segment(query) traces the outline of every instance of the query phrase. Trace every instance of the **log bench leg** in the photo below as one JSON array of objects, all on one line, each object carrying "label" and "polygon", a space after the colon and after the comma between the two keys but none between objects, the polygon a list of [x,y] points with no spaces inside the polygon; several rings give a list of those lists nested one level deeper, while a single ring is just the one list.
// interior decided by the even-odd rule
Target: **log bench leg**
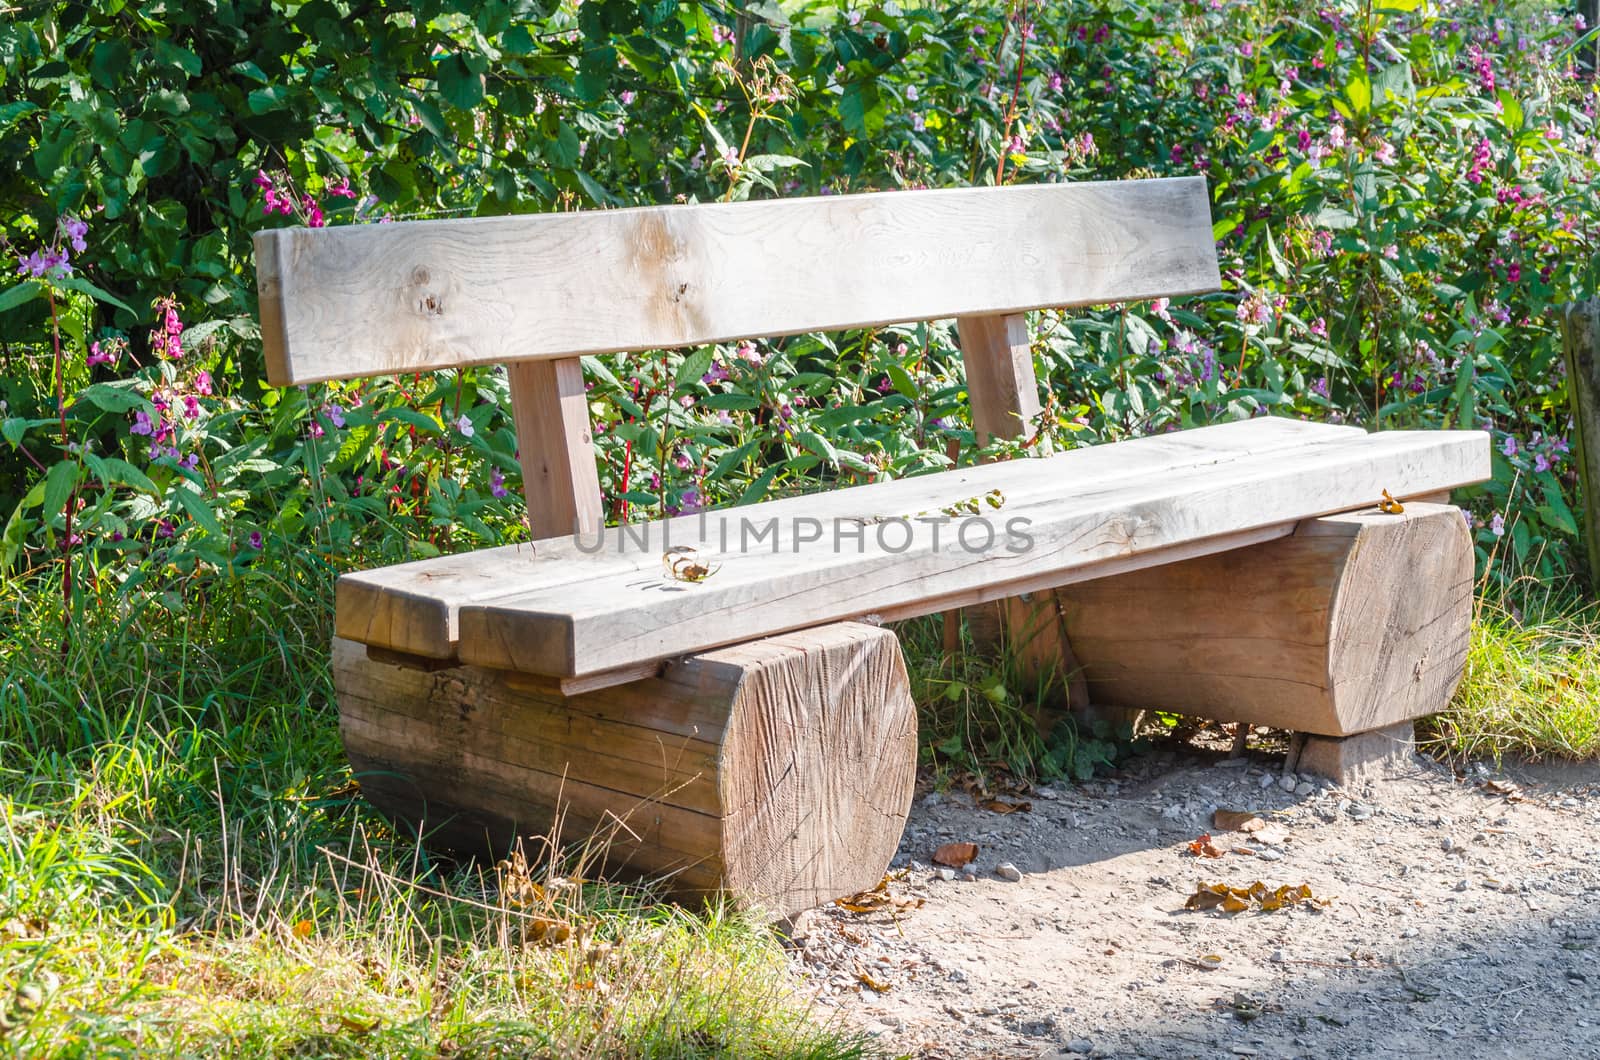
[{"label": "log bench leg", "polygon": [[1458,509],[1447,505],[1407,502],[1404,514],[1387,515],[1371,509],[1304,521],[1291,536],[1240,549],[1064,587],[1056,593],[1095,704],[1149,708],[1277,727],[1318,736],[1344,737],[1395,726],[1445,708],[1462,675],[1468,647],[1472,609],[1473,555],[1469,533]]},{"label": "log bench leg", "polygon": [[681,899],[725,891],[780,917],[878,884],[898,844],[913,794],[917,718],[898,641],[890,630],[845,621],[713,651],[668,663],[661,676],[567,697],[536,678],[466,666],[430,673],[370,659],[360,644],[335,640],[333,666],[343,740],[364,794],[379,809],[421,831],[430,843],[472,851],[502,852],[518,839],[549,835],[565,846],[587,843],[593,860],[584,873],[659,877]]},{"label": "log bench leg", "polygon": [[1405,769],[1411,762],[1415,746],[1414,723],[1407,721],[1344,737],[1308,735],[1295,741],[1287,768],[1298,773],[1326,777],[1344,786],[1367,777],[1377,778]]}]

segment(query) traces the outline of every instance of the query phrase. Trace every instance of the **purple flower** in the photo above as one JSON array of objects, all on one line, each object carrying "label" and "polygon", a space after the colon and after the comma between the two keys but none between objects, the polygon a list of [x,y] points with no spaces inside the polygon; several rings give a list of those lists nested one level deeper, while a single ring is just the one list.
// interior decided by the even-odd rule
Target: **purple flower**
[{"label": "purple flower", "polygon": [[1502,450],[1503,455],[1509,458],[1517,455],[1519,451],[1519,445],[1515,436],[1507,435],[1502,446]]},{"label": "purple flower", "polygon": [[85,236],[88,226],[86,221],[75,217],[68,216],[61,219],[59,225],[62,234],[66,236],[74,252],[83,252],[86,248]]},{"label": "purple flower", "polygon": [[62,248],[43,248],[19,260],[18,275],[26,275],[32,278],[69,277],[74,273],[66,251]]},{"label": "purple flower", "polygon": [[170,520],[163,519],[158,522],[156,532],[158,538],[171,538],[174,533],[174,526]]},{"label": "purple flower", "polygon": [[325,411],[330,423],[336,428],[343,429],[346,425],[343,408],[338,404],[331,404],[327,406]]},{"label": "purple flower", "polygon": [[504,487],[504,476],[502,472],[499,468],[492,468],[490,478],[490,494],[496,498],[503,498],[509,495],[509,491]]},{"label": "purple flower", "polygon": [[1492,517],[1490,523],[1490,529],[1494,536],[1498,537],[1502,537],[1504,533],[1504,521],[1501,513],[1497,512]]},{"label": "purple flower", "polygon": [[248,541],[250,547],[258,551],[263,549],[263,538],[260,531],[252,531],[249,536]]},{"label": "purple flower", "polygon": [[474,436],[475,432],[474,426],[467,416],[463,413],[455,423],[455,427],[463,437],[470,438]]},{"label": "purple flower", "polygon": [[136,410],[135,415],[135,422],[129,429],[131,434],[150,436],[154,435],[154,427],[150,418],[143,410]]}]

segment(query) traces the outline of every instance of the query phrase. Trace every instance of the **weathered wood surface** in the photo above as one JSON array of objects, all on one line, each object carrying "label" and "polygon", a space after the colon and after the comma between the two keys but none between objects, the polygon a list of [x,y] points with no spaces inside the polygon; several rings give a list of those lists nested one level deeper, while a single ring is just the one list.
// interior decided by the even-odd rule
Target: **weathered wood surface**
[{"label": "weathered wood surface", "polygon": [[[1100,451],[1120,465],[1139,442],[1080,451],[1043,461],[1015,461],[974,469],[974,480],[1005,482],[1011,468],[1054,464],[1059,472],[1053,490],[1012,495],[994,516],[991,548],[972,548],[989,540],[980,520],[940,524],[905,519],[848,526],[862,535],[836,548],[831,517],[871,520],[901,514],[893,509],[864,510],[844,492],[810,498],[821,541],[798,542],[812,527],[779,528],[778,548],[740,551],[709,542],[705,558],[717,566],[715,575],[696,585],[635,571],[591,576],[578,592],[563,588],[534,590],[460,608],[459,658],[474,665],[574,676],[833,620],[894,609],[944,610],[951,594],[1002,592],[1016,582],[1047,577],[1059,585],[1096,576],[1095,567],[1119,561],[1151,566],[1169,561],[1164,550],[1371,504],[1384,488],[1401,497],[1479,481],[1489,476],[1488,437],[1480,432],[1430,431],[1344,436],[1294,449],[1240,455],[1212,452],[1208,459],[1144,474],[1075,475],[1072,455],[1081,469]],[[1026,519],[1027,546],[1005,531]],[[959,534],[976,525],[965,547]],[[960,494],[945,490],[941,504]]]},{"label": "weathered wood surface", "polygon": [[507,367],[531,536],[535,539],[596,532],[605,521],[581,362],[576,358],[516,362]]},{"label": "weathered wood surface", "polygon": [[1563,306],[1561,318],[1570,407],[1575,428],[1572,446],[1580,478],[1582,506],[1582,529],[1592,583],[1600,589],[1600,297]]},{"label": "weathered wood surface", "polygon": [[[1359,429],[1273,418],[1227,424],[1069,452],[1048,458],[977,467],[775,501],[739,508],[608,530],[598,547],[594,538],[561,538],[430,559],[348,574],[338,582],[337,635],[412,655],[443,659],[456,658],[461,608],[523,594],[586,585],[609,574],[662,577],[661,554],[670,543],[717,549],[721,519],[747,519],[758,525],[775,518],[786,534],[795,518],[814,516],[829,519],[939,510],[954,500],[1001,488],[1010,508],[1053,496],[1065,481],[1087,490],[1105,490],[1134,477],[1174,472],[1185,476],[1193,469],[1249,455],[1276,454],[1284,457],[1302,448],[1365,437]],[[782,552],[794,548],[791,534],[778,545]],[[1398,482],[1386,482],[1385,489],[1402,490]],[[1370,501],[1364,494],[1348,507]]]},{"label": "weathered wood surface", "polygon": [[1305,521],[1292,536],[1259,545],[1066,587],[1057,591],[1076,654],[1084,666],[1091,698],[1096,704],[1159,709],[1332,736],[1365,732],[1439,711],[1446,705],[1462,674],[1469,642],[1474,562],[1470,536],[1458,508],[1410,502],[1399,516],[1370,509]]},{"label": "weathered wood surface", "polygon": [[529,359],[648,349],[927,319],[1192,294],[1220,287],[1204,179],[1190,178],[895,192],[764,201],[262,231],[254,237],[267,376],[275,385]]},{"label": "weathered wood surface", "polygon": [[375,662],[354,642],[335,640],[333,664],[343,738],[363,792],[378,808],[422,830],[432,843],[470,850],[504,850],[516,839],[547,835],[572,846],[592,842],[597,860],[589,873],[661,877],[677,895],[691,897],[725,889],[777,916],[876,885],[898,844],[914,785],[916,717],[897,640],[888,630],[854,623],[839,623],[714,651],[671,663],[660,677],[570,697],[517,676],[465,666],[432,673]]}]

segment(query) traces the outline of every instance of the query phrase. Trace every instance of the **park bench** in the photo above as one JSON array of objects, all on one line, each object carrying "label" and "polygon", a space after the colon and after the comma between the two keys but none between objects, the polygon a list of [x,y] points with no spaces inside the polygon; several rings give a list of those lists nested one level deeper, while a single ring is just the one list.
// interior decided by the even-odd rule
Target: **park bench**
[{"label": "park bench", "polygon": [[1465,663],[1474,561],[1468,531],[1447,491],[1489,477],[1489,439],[1477,431],[1381,432],[1268,417],[606,529],[580,357],[955,317],[977,435],[1025,438],[1036,430],[1039,402],[1025,312],[1212,292],[1220,286],[1205,181],[1185,178],[874,194],[261,232],[255,239],[267,374],[275,385],[506,363],[533,541],[348,574],[339,581],[333,665],[344,741],[366,797],[443,845],[499,847],[532,834],[603,838],[608,868],[666,876],[684,894],[727,889],[781,914],[875,885],[899,842],[914,783],[916,718],[897,638],[882,622],[1000,601],[1015,650],[1035,664],[1071,671],[1096,707],[1148,707],[1283,727],[1303,737],[1302,768],[1342,769],[1448,701]]}]

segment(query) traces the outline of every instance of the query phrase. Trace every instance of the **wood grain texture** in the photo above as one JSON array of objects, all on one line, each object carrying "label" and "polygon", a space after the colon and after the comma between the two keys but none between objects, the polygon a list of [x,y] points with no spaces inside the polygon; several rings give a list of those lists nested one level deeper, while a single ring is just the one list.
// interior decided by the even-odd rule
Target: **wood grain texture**
[{"label": "wood grain texture", "polygon": [[337,635],[413,655],[449,660],[457,656],[460,608],[528,593],[561,589],[571,591],[604,576],[621,574],[658,579],[662,574],[661,553],[669,544],[719,550],[721,518],[747,519],[758,526],[775,519],[784,528],[795,518],[819,515],[826,518],[934,511],[956,500],[1000,488],[1013,506],[1054,495],[1065,481],[1084,489],[1104,489],[1141,474],[1179,473],[1252,454],[1288,454],[1305,447],[1365,436],[1359,429],[1270,417],[1067,452],[1056,456],[951,471],[608,530],[597,547],[595,539],[558,538],[440,557],[349,574],[339,580],[337,592]]},{"label": "wood grain texture", "polygon": [[1473,564],[1470,536],[1457,508],[1408,502],[1404,515],[1386,515],[1371,509],[1306,521],[1292,535],[1269,543],[1062,588],[1057,593],[1095,704],[1158,709],[1339,737],[1378,728],[1443,710],[1463,673],[1470,630]]},{"label": "wood grain texture", "polygon": [[879,881],[899,841],[915,781],[915,710],[897,640],[889,631],[854,623],[840,623],[706,653],[668,665],[660,677],[570,697],[519,676],[464,666],[433,673],[374,661],[354,642],[335,640],[333,660],[342,736],[363,792],[376,805],[441,846],[501,852],[517,839],[552,835],[565,844],[590,844],[596,874],[661,877],[681,897],[726,890],[779,916],[869,887]]},{"label": "wood grain texture", "polygon": [[534,539],[592,533],[603,527],[605,519],[581,363],[576,357],[552,360],[515,362],[508,366],[511,401],[522,469],[530,535]]},{"label": "wood grain texture", "polygon": [[[707,546],[705,558],[718,566],[715,576],[695,585],[637,572],[594,576],[581,591],[537,590],[460,608],[459,658],[493,668],[574,676],[882,610],[926,605],[924,613],[946,609],[935,603],[956,592],[1003,588],[1027,579],[1053,578],[1061,585],[1090,575],[1094,567],[1116,561],[1160,565],[1166,549],[1358,507],[1388,490],[1399,496],[1435,491],[1489,477],[1488,437],[1480,432],[1425,431],[1346,436],[1292,450],[1212,459],[1183,468],[1120,476],[1112,482],[1063,474],[1052,491],[1006,499],[991,540],[980,523],[966,546],[950,525],[908,520],[868,523],[859,539],[802,541],[810,526],[780,529],[775,550]],[[813,518],[886,516],[841,503],[846,491],[812,498]],[[1004,481],[1009,468],[1064,461],[1016,461],[974,469]],[[1007,521],[1026,518],[1027,545],[1003,532]],[[1105,448],[1117,455],[1135,442]]]},{"label": "wood grain texture", "polygon": [[980,447],[995,438],[1030,439],[1037,433],[1037,420],[1041,408],[1025,314],[959,317],[957,323],[973,426]]},{"label": "wood grain texture", "polygon": [[254,237],[268,379],[278,385],[457,366],[666,347],[918,320],[1194,294],[1220,287],[1205,182],[1190,178],[896,192],[765,201],[262,231]]}]

